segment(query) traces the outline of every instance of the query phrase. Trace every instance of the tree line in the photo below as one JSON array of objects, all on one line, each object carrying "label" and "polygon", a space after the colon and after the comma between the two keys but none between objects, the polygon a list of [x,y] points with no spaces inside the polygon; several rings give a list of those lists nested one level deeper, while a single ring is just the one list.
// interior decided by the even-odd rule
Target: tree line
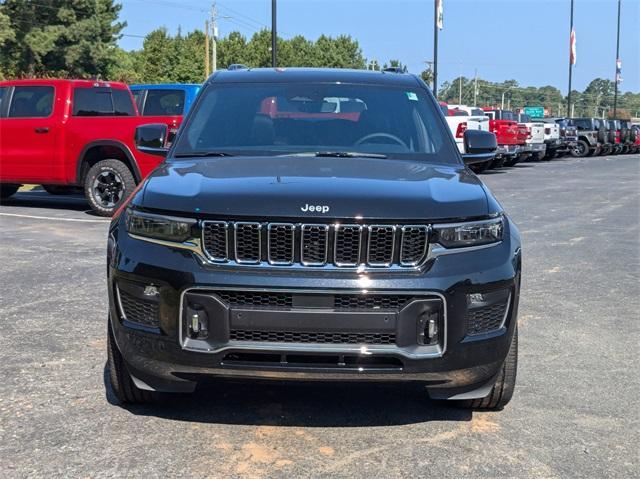
[{"label": "tree line", "polygon": [[[543,106],[549,111],[550,115],[559,116],[567,116],[567,97],[562,95],[559,89],[550,85],[539,87],[521,87],[516,80],[509,80],[501,82],[492,82],[478,78],[477,82],[473,78],[459,77],[450,81],[444,82],[438,94],[440,100],[455,104],[460,103],[473,105],[475,100],[475,104],[483,106],[492,106],[516,109],[526,106]],[[614,93],[614,82],[608,79],[596,78],[590,82],[583,91],[572,90],[570,115],[577,117],[588,116],[604,117],[613,115]],[[618,100],[617,116],[621,118],[640,117],[640,94],[629,92],[619,93]]]},{"label": "tree line", "polygon": [[[132,83],[158,83],[167,82],[200,83],[206,78],[205,66],[206,36],[201,30],[172,35],[163,27],[154,30],[144,37],[142,49],[127,52],[116,45],[127,23],[118,21],[121,6],[112,0],[37,0],[5,0],[0,5],[0,78],[42,77],[95,78]],[[505,106],[513,108],[525,106],[544,106],[554,115],[566,115],[566,99],[555,86],[523,87],[514,80],[498,82],[462,77],[442,83],[438,99],[451,103],[477,104],[501,106],[504,93]],[[404,67],[398,59],[383,63],[364,57],[358,41],[347,35],[332,37],[324,35],[313,41],[299,35],[288,39],[278,38],[278,63],[284,66],[329,67],[379,70],[387,66]],[[248,38],[235,30],[217,41],[217,68],[226,68],[231,64],[241,63],[251,67],[266,67],[271,65],[271,35],[269,29],[263,29]],[[610,112],[613,104],[613,81],[597,78],[592,81],[583,92],[572,91],[573,112],[575,116],[601,116]],[[640,93],[625,92],[618,97],[618,112],[621,117],[640,116]],[[419,74],[427,83],[431,82],[432,72],[427,69]],[[213,44],[210,38],[210,52]]]}]

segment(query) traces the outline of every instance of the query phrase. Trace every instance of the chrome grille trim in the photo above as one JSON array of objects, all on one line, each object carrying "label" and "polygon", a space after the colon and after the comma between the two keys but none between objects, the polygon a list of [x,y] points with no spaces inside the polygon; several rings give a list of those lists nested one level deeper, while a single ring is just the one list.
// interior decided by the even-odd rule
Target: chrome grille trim
[{"label": "chrome grille trim", "polygon": [[[366,261],[369,266],[380,267],[388,267],[392,265],[394,261],[396,237],[396,233],[397,227],[394,225],[369,225],[367,228],[368,233],[366,257]],[[371,244],[375,229],[380,230],[386,230],[391,229],[391,247],[389,253],[389,261],[381,262],[371,260],[372,246]]]},{"label": "chrome grille trim", "polygon": [[[302,224],[300,231],[301,231],[300,238],[300,261],[303,266],[323,266],[327,264],[328,258],[329,236],[329,225],[321,224]],[[305,231],[313,228],[314,229],[324,230],[324,260],[320,262],[308,261],[305,258]]]},{"label": "chrome grille trim", "polygon": [[[430,229],[429,226],[423,225],[404,225],[401,229],[401,240],[399,261],[401,266],[414,267],[420,264],[423,260],[427,253],[428,245],[428,241]],[[409,230],[418,230],[423,232],[424,236],[424,246],[417,260],[405,261],[405,253],[407,237]]]},{"label": "chrome grille trim", "polygon": [[[267,227],[267,255],[269,264],[282,266],[291,265],[294,263],[295,257],[295,238],[296,228],[294,224],[290,223],[269,223]],[[274,259],[272,253],[274,247],[272,247],[272,231],[278,228],[284,228],[290,230],[290,256],[288,260],[282,260]]]},{"label": "chrome grille trim", "polygon": [[[242,264],[259,264],[262,259],[262,224],[258,222],[234,222],[234,246],[235,262]],[[240,231],[244,226],[256,228],[258,235],[257,246],[258,250],[255,259],[250,258],[240,258],[239,253],[238,238],[240,234],[244,234]]]},{"label": "chrome grille trim", "polygon": [[[201,231],[201,243],[203,247],[203,251],[206,256],[210,261],[217,262],[227,262],[229,259],[229,226],[228,222],[222,221],[203,221]],[[205,235],[207,227],[213,227],[218,226],[224,228],[224,247],[225,255],[222,257],[217,257],[211,254],[206,246]]]},{"label": "chrome grille trim", "polygon": [[[336,224],[334,227],[334,264],[339,267],[357,267],[360,263],[360,256],[362,241],[363,226],[356,224]],[[341,252],[339,252],[337,246],[339,243],[339,238],[341,234],[345,234],[345,230],[355,229],[358,233],[357,250],[356,252],[357,258],[355,262],[347,261],[339,261],[338,256]]]}]

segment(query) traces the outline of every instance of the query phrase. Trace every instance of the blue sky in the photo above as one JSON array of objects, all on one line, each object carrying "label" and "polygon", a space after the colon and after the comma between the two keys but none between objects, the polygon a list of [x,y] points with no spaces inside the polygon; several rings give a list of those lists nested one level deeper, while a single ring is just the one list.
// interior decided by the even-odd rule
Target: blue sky
[{"label": "blue sky", "polygon": [[[480,77],[493,81],[514,79],[524,86],[554,85],[566,93],[568,77],[569,0],[444,0],[444,30],[440,31],[439,66],[439,82],[452,79],[461,74],[472,77],[476,68]],[[329,35],[349,34],[359,41],[365,57],[378,59],[380,63],[397,58],[404,62],[413,73],[425,68],[424,61],[433,58],[433,0],[278,0],[278,29],[280,36],[287,38],[299,34],[314,39],[323,33]],[[617,0],[575,0],[574,21],[577,39],[577,61],[573,74],[573,88],[582,91],[594,77],[613,78],[615,70]],[[184,32],[203,27],[211,5],[211,1],[193,0],[121,0],[123,7],[120,17],[129,24],[123,33],[130,35],[144,35],[155,28],[165,26],[174,34],[180,26]],[[640,0],[622,0],[621,38],[620,56],[623,63],[621,91],[640,92]],[[219,19],[219,28],[221,37],[236,29],[249,37],[257,30],[270,25],[270,0],[217,0],[219,15],[231,17]],[[142,47],[142,37],[124,36],[119,43],[124,49],[136,49]]]}]

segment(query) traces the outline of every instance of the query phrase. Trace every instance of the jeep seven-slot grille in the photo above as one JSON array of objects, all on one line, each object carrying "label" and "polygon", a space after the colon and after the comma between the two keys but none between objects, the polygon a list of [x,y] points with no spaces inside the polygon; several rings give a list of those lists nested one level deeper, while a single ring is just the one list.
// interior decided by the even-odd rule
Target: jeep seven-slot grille
[{"label": "jeep seven-slot grille", "polygon": [[429,228],[425,225],[398,225],[380,224],[370,225],[348,224],[311,224],[244,222],[204,221],[202,244],[208,259],[214,262],[234,262],[242,264],[268,264],[280,266],[290,266],[296,264],[312,267],[319,267],[331,264],[343,268],[364,266],[377,267],[389,267],[393,266],[414,267],[423,263],[427,253]]}]

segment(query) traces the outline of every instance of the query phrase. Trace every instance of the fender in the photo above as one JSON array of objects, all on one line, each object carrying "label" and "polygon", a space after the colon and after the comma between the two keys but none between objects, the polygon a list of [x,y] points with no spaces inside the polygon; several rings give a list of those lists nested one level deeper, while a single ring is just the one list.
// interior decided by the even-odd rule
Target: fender
[{"label": "fender", "polygon": [[78,157],[76,165],[76,182],[81,185],[83,180],[82,175],[82,168],[84,163],[84,159],[88,151],[92,148],[105,146],[118,148],[123,151],[127,159],[132,170],[133,175],[136,182],[140,182],[142,178],[136,159],[127,145],[119,141],[106,139],[102,139],[89,142],[82,149]]}]

